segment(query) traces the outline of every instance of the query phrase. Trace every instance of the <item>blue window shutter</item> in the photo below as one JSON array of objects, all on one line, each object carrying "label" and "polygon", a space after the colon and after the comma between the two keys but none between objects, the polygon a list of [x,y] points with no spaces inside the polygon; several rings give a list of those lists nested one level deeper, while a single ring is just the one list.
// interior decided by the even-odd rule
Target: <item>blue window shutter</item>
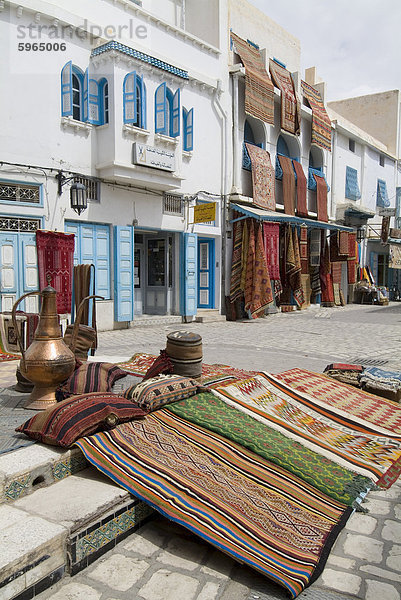
[{"label": "blue window shutter", "polygon": [[87,121],[95,125],[99,125],[102,124],[103,120],[101,112],[101,108],[100,87],[97,81],[93,79],[88,79],[88,94]]},{"label": "blue window shutter", "polygon": [[110,284],[110,229],[108,225],[104,225],[94,224],[94,231],[95,235],[94,242],[96,277],[95,283],[96,293],[102,296],[106,299],[110,299],[111,295]]},{"label": "blue window shutter", "polygon": [[181,111],[180,106],[180,89],[178,88],[173,96],[172,105],[171,129],[170,133],[171,137],[178,137],[180,134],[180,115]]},{"label": "blue window shutter", "polygon": [[167,126],[167,104],[166,87],[166,83],[164,82],[156,89],[155,96],[155,132],[168,135]]},{"label": "blue window shutter", "polygon": [[358,174],[356,169],[346,166],[346,176],[345,193],[345,197],[352,200],[358,200],[361,196],[358,183]]},{"label": "blue window shutter", "polygon": [[139,79],[141,92],[141,100],[140,107],[141,115],[140,124],[143,129],[147,129],[147,107],[146,88],[145,84],[143,80],[143,76],[142,75]]},{"label": "blue window shutter", "polygon": [[68,61],[62,69],[61,74],[61,110],[62,116],[72,116],[73,109],[72,104],[72,61]]},{"label": "blue window shutter", "polygon": [[89,107],[89,73],[87,68],[86,70],[83,79],[83,119],[81,119],[85,122],[88,121]]},{"label": "blue window shutter", "polygon": [[25,234],[20,234],[22,247],[21,248],[22,255],[21,256],[21,262],[23,266],[23,284],[22,289],[24,294],[25,293],[38,290],[39,286],[38,275],[38,268],[36,244],[36,234]]},{"label": "blue window shutter", "polygon": [[193,151],[193,108],[187,112],[183,113],[183,124],[184,146],[184,151]]},{"label": "blue window shutter", "polygon": [[395,217],[395,227],[397,228],[401,228],[401,187],[396,187],[396,196]]},{"label": "blue window shutter", "polygon": [[194,316],[197,311],[197,234],[189,233],[182,233],[180,248],[181,254],[180,259],[181,268],[180,275],[180,313],[184,316]]},{"label": "blue window shutter", "polygon": [[127,321],[132,321],[134,317],[134,275],[133,271],[134,259],[134,230],[132,226],[114,226],[114,233],[114,317],[116,322]]},{"label": "blue window shutter", "polygon": [[65,222],[65,233],[74,233],[75,236],[74,241],[75,242],[74,249],[74,256],[73,261],[75,266],[79,264],[79,259],[81,250],[81,246],[79,232],[79,224],[74,222]]},{"label": "blue window shutter", "polygon": [[123,117],[124,123],[138,123],[137,104],[137,76],[135,71],[134,71],[127,74],[124,79],[123,86]]},{"label": "blue window shutter", "polygon": [[376,205],[379,207],[389,207],[390,205],[390,201],[388,198],[387,188],[386,183],[384,180],[378,179],[377,184],[377,194]]}]

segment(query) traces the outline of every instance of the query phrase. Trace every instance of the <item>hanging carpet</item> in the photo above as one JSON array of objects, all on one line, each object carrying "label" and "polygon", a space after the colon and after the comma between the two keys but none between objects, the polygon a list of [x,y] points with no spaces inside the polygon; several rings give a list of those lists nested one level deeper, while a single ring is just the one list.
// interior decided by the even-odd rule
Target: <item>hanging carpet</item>
[{"label": "hanging carpet", "polygon": [[[241,284],[241,276],[242,266],[241,262],[243,234],[243,219],[234,223],[233,247],[232,254],[231,276],[230,289],[230,301],[233,302],[242,295]],[[234,218],[238,217],[238,213],[234,213]]]},{"label": "hanging carpet", "polygon": [[[330,235],[330,262],[345,262],[348,258],[348,238],[346,238],[346,247],[344,243],[345,238],[340,238],[339,232],[335,232]],[[340,240],[341,242],[341,249],[340,246]],[[347,232],[340,232],[343,233]]]},{"label": "hanging carpet", "polygon": [[356,233],[349,233],[348,238],[348,253],[347,266],[348,284],[355,284],[357,280],[356,270],[357,264],[357,252]]},{"label": "hanging carpet", "polygon": [[150,505],[169,519],[180,524],[237,560],[250,566],[286,588],[293,599],[320,574],[331,547],[350,514],[350,508],[330,498],[291,473],[222,437],[179,418],[164,409],[148,414],[145,419],[119,425],[113,430],[80,439],[76,444],[82,451],[89,462],[119,485]]},{"label": "hanging carpet", "polygon": [[301,307],[304,302],[301,274],[301,265],[297,233],[295,227],[288,226],[286,232],[287,240],[286,263],[286,278],[292,291],[297,306]]},{"label": "hanging carpet", "polygon": [[284,210],[285,214],[291,215],[295,215],[295,177],[294,170],[292,164],[292,160],[286,156],[278,155],[278,159],[283,172],[282,182],[283,196]]},{"label": "hanging carpet", "polygon": [[253,196],[253,204],[261,208],[275,211],[275,173],[271,164],[270,155],[267,151],[252,144],[245,143],[251,161]]},{"label": "hanging carpet", "polygon": [[270,58],[269,64],[270,75],[275,86],[281,90],[281,129],[282,129],[292,134],[299,134],[300,130],[300,120],[301,116],[298,110],[298,105],[296,97],[294,85],[290,72],[275,61]]},{"label": "hanging carpet", "polygon": [[279,223],[265,223],[263,225],[263,230],[264,244],[269,275],[272,280],[280,280],[279,259]]},{"label": "hanging carpet", "polygon": [[307,180],[305,175],[301,164],[297,160],[292,160],[293,167],[295,171],[297,180],[296,181],[296,215],[301,216],[308,217],[307,198]]},{"label": "hanging carpet", "polygon": [[63,314],[70,313],[71,309],[73,265],[74,245],[74,234],[43,230],[36,230],[36,242],[38,258],[39,286],[40,290],[48,286],[47,275],[51,276],[50,284],[57,292],[56,300],[58,313]]},{"label": "hanging carpet", "polygon": [[245,68],[245,112],[269,124],[274,124],[274,87],[267,72],[261,55],[259,50],[237,35],[232,32],[230,34],[234,50],[239,56]]},{"label": "hanging carpet", "polygon": [[310,235],[310,246],[309,250],[310,266],[320,266],[321,246],[321,231],[318,229],[312,229]]},{"label": "hanging carpet", "polygon": [[331,151],[331,122],[319,92],[315,88],[303,81],[301,81],[301,86],[303,95],[307,100],[312,110],[312,134],[311,143],[314,143],[327,150]]},{"label": "hanging carpet", "polygon": [[300,250],[301,272],[303,274],[309,274],[309,267],[308,244],[308,229],[306,225],[300,225],[300,231],[299,246]]},{"label": "hanging carpet", "polygon": [[330,252],[327,238],[326,238],[324,233],[322,232],[322,237],[324,241],[323,254],[321,258],[320,267],[320,276],[322,295],[322,304],[329,307],[334,306],[334,294],[332,277],[331,273]]},{"label": "hanging carpet", "polygon": [[256,318],[263,316],[265,309],[273,302],[273,295],[271,283],[266,263],[265,253],[263,245],[262,232],[260,224],[251,219],[249,222],[249,240],[245,289],[245,310],[249,312],[252,318]]},{"label": "hanging carpet", "polygon": [[324,222],[328,222],[327,201],[327,185],[324,177],[321,177],[313,173],[313,176],[316,182],[317,188],[317,220]]},{"label": "hanging carpet", "polygon": [[320,406],[267,373],[260,373],[255,377],[216,389],[212,392],[230,404],[257,418],[267,425],[342,466],[365,477],[372,478],[374,482],[386,488],[396,481],[401,472],[401,437],[396,438],[386,437],[380,430],[376,431],[368,423],[364,424],[360,419],[353,419],[348,416],[330,414]]}]

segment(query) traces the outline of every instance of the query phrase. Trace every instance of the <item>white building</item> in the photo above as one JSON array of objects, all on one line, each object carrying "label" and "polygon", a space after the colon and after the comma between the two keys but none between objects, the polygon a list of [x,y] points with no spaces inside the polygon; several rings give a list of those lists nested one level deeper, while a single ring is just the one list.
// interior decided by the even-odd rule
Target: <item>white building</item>
[{"label": "white building", "polygon": [[[38,287],[34,232],[37,228],[75,233],[75,263],[93,263],[96,268],[96,292],[106,299],[98,303],[98,325],[101,330],[127,326],[137,315],[150,314],[194,316],[199,308],[220,309],[221,247],[220,205],[225,189],[225,178],[227,117],[222,102],[227,85],[226,54],[228,31],[225,10],[218,1],[162,1],[98,0],[92,3],[30,0],[0,2],[1,81],[8,94],[1,93],[0,164],[0,240],[2,263],[0,298],[2,311],[10,310],[17,297]],[[80,216],[70,208],[69,188],[73,181],[83,183],[88,190],[89,206]],[[194,225],[194,205],[207,202],[217,203],[216,218],[209,223]],[[25,310],[36,308],[33,300]]]}]

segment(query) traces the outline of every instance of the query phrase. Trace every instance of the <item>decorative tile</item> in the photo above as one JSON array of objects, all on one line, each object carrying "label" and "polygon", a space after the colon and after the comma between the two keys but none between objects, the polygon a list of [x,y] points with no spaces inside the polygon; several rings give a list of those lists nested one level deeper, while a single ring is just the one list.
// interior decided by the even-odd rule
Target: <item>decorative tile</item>
[{"label": "decorative tile", "polygon": [[52,470],[53,476],[55,480],[61,480],[73,474],[82,470],[88,466],[88,464],[84,456],[82,454],[75,456],[70,456],[67,458],[56,463],[52,466]]},{"label": "decorative tile", "polygon": [[5,489],[4,491],[5,501],[13,501],[28,493],[28,490],[31,478],[30,474],[12,481]]}]

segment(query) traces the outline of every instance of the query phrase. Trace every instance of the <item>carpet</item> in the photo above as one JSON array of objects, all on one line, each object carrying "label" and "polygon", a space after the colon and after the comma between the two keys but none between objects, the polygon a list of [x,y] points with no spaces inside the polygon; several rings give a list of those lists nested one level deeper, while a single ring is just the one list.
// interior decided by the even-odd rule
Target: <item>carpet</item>
[{"label": "carpet", "polygon": [[275,211],[275,172],[272,166],[269,152],[252,144],[245,143],[251,161],[252,177],[253,199],[253,204],[263,209],[271,210]]},{"label": "carpet", "polygon": [[286,270],[286,278],[292,291],[296,303],[298,307],[301,307],[304,302],[301,274],[301,264],[297,232],[295,227],[288,226],[286,232],[287,241],[286,250],[286,262],[285,266]]},{"label": "carpet", "polygon": [[301,216],[308,217],[307,198],[307,180],[304,173],[302,166],[299,162],[293,159],[292,162],[296,175],[296,215]]},{"label": "carpet", "polygon": [[286,588],[293,599],[320,574],[333,542],[349,516],[351,509],[326,496],[302,480],[251,452],[191,423],[185,423],[170,412],[162,409],[149,415],[144,420],[118,425],[114,430],[79,439],[76,443],[90,463],[132,494],[149,504],[167,518],[184,526],[200,537],[237,560],[250,566]]},{"label": "carpet", "polygon": [[301,225],[300,228],[299,246],[301,266],[301,274],[305,275],[309,274],[309,267],[308,244],[308,229],[306,225]]},{"label": "carpet", "polygon": [[265,253],[263,245],[262,232],[261,225],[254,220],[250,220],[249,227],[249,240],[245,289],[245,310],[249,312],[251,318],[257,318],[263,316],[265,309],[273,302],[273,293],[270,279],[267,267]]},{"label": "carpet", "polygon": [[315,88],[303,81],[301,81],[301,87],[303,95],[307,100],[312,110],[312,133],[311,142],[327,150],[331,151],[331,122],[326,110],[320,94]]},{"label": "carpet", "polygon": [[260,51],[252,45],[231,31],[230,34],[234,51],[238,54],[245,68],[245,112],[269,124],[274,124],[274,87],[266,70]]},{"label": "carpet", "polygon": [[316,373],[303,369],[295,368],[275,375],[277,379],[307,396],[326,410],[341,414],[349,415],[355,419],[360,419],[368,423],[378,431],[382,431],[386,435],[401,436],[401,407],[390,400],[380,397],[332,379],[322,374]]},{"label": "carpet", "polygon": [[313,173],[313,176],[316,182],[317,188],[317,218],[319,221],[328,222],[327,198],[327,194],[328,188],[325,179]]},{"label": "carpet", "polygon": [[321,231],[318,229],[312,229],[310,233],[310,238],[309,257],[311,266],[320,266],[321,244]]},{"label": "carpet", "polygon": [[[241,296],[243,292],[241,288],[241,279],[242,265],[241,261],[242,253],[243,229],[244,222],[241,220],[234,223],[233,242],[232,257],[230,291],[230,301],[233,302]],[[238,218],[238,213],[234,213],[234,218]]]},{"label": "carpet", "polygon": [[36,230],[36,240],[38,259],[39,285],[40,291],[48,286],[47,275],[51,276],[50,284],[57,292],[56,303],[57,301],[57,312],[60,314],[70,313],[71,309],[74,244],[74,234],[43,230]]},{"label": "carpet", "polygon": [[340,465],[365,477],[371,478],[377,485],[387,488],[391,486],[401,473],[401,437],[385,436],[381,430],[375,431],[369,423],[364,424],[361,419],[355,420],[344,415],[334,415],[320,406],[267,373],[260,373],[254,377],[212,391],[218,397],[260,420],[267,425],[300,443],[311,450],[319,453]]},{"label": "carpet", "polygon": [[346,251],[345,252],[344,241],[343,243],[344,238],[342,238],[342,244],[340,248],[340,238],[339,233],[341,232],[337,232],[330,235],[330,262],[345,262],[348,258],[348,238],[347,241]]},{"label": "carpet", "polygon": [[267,460],[285,469],[332,498],[347,505],[353,505],[360,492],[367,490],[371,483],[369,479],[358,475],[336,464],[327,458],[306,448],[297,442],[226,403],[209,392],[197,394],[180,402],[169,405],[166,409],[185,421],[189,421],[248,449]]},{"label": "carpet", "polygon": [[[331,273],[330,252],[327,238],[324,236],[324,244],[323,251],[320,263],[320,276],[322,299],[322,305],[330,307],[334,306],[334,294],[332,277]],[[322,233],[322,237],[326,234]]]},{"label": "carpet", "polygon": [[360,383],[363,388],[365,386],[371,389],[381,390],[393,392],[399,392],[401,389],[401,371],[393,371],[381,369],[377,367],[366,367],[360,377]]},{"label": "carpet", "polygon": [[292,160],[286,156],[278,155],[278,159],[283,172],[282,181],[283,197],[284,209],[284,213],[290,215],[295,215],[295,175],[294,170],[292,164]]},{"label": "carpet", "polygon": [[356,233],[349,233],[348,238],[348,251],[347,268],[348,284],[355,284],[357,280],[356,272],[357,260],[358,253],[357,250]]},{"label": "carpet", "polygon": [[300,122],[301,116],[298,112],[298,107],[294,85],[290,72],[275,61],[271,59],[269,61],[269,69],[272,80],[275,86],[281,90],[281,129],[292,134],[298,134],[300,130]]},{"label": "carpet", "polygon": [[270,278],[274,280],[280,280],[279,259],[279,223],[263,223],[263,233],[265,253]]},{"label": "carpet", "polygon": [[121,369],[130,373],[137,376],[144,376],[148,370],[152,365],[157,357],[157,355],[139,352],[134,354],[129,360],[124,362],[118,363],[118,365]]}]

